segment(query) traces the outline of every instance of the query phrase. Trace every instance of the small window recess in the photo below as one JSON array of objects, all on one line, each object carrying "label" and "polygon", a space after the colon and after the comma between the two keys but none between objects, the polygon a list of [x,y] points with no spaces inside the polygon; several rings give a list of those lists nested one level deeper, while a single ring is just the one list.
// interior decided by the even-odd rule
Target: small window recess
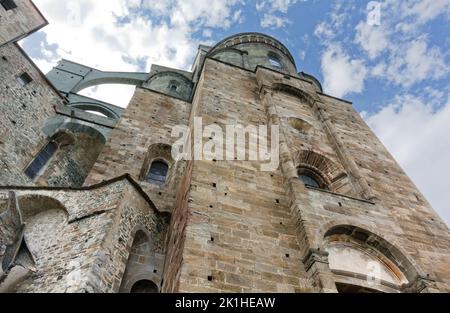
[{"label": "small window recess", "polygon": [[0,3],[5,10],[7,11],[12,10],[18,7],[14,0],[0,0]]},{"label": "small window recess", "polygon": [[32,77],[27,73],[24,73],[22,74],[16,78],[17,82],[23,87],[27,85],[33,81]]}]

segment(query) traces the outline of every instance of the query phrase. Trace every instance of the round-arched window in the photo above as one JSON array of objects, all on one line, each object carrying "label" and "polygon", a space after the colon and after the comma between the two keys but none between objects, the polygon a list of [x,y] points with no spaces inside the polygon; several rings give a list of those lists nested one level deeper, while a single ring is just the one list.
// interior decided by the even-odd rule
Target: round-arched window
[{"label": "round-arched window", "polygon": [[298,171],[298,175],[299,179],[303,182],[305,186],[314,188],[327,189],[326,184],[324,183],[322,178],[316,173],[314,171],[307,168],[299,168]]},{"label": "round-arched window", "polygon": [[161,161],[156,161],[154,162],[153,162],[148,173],[147,181],[151,183],[162,184],[166,182],[167,177],[169,168],[167,164],[165,162]]},{"label": "round-arched window", "polygon": [[175,80],[171,80],[169,83],[169,90],[172,92],[177,92],[180,85],[180,83],[179,82]]},{"label": "round-arched window", "polygon": [[276,68],[281,69],[283,68],[282,64],[278,56],[272,53],[269,53],[268,57],[269,63],[271,66]]},{"label": "round-arched window", "polygon": [[316,188],[320,188],[320,184],[312,177],[308,175],[302,174],[298,176],[299,177],[303,183],[307,186]]}]

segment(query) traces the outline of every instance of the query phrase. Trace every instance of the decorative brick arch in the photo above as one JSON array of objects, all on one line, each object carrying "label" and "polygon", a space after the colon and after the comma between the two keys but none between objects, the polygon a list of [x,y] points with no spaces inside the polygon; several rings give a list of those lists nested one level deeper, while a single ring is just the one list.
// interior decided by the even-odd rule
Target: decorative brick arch
[{"label": "decorative brick arch", "polygon": [[317,240],[319,249],[325,252],[328,244],[333,241],[338,241],[350,243],[352,242],[356,244],[360,247],[369,251],[375,252],[385,257],[396,266],[409,282],[399,287],[398,291],[403,292],[421,292],[427,288],[434,289],[434,280],[422,270],[420,266],[404,251],[400,247],[396,240],[390,238],[386,239],[373,227],[356,222],[348,223],[337,221],[333,221],[322,226],[317,233],[315,240]]},{"label": "decorative brick arch", "polygon": [[319,175],[324,184],[328,186],[346,176],[346,174],[343,168],[322,154],[318,152],[310,150],[300,150],[293,155],[294,163],[297,169],[301,168],[305,168],[310,170],[314,172]]}]

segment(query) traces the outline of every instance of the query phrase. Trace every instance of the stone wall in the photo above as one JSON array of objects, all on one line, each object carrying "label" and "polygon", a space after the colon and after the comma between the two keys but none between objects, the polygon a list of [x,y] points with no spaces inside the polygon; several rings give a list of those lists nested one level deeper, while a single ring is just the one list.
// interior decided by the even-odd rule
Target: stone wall
[{"label": "stone wall", "polygon": [[[0,185],[28,185],[32,183],[24,173],[27,166],[47,143],[47,137],[41,130],[47,119],[55,115],[55,111],[53,107],[62,102],[57,92],[50,87],[43,76],[14,43],[0,47],[0,74],[2,78],[0,82],[0,106],[2,111],[0,115]],[[15,79],[24,72],[28,73],[34,80],[24,87]]]},{"label": "stone wall", "polygon": [[31,1],[29,0],[14,0],[18,8],[6,11],[1,5],[0,8],[0,47],[5,44],[18,40],[44,26],[48,23]]},{"label": "stone wall", "polygon": [[[177,207],[172,220],[172,227],[178,234],[172,234],[172,242],[184,241],[184,245],[178,244],[177,249],[184,247],[179,277],[171,276],[179,281],[167,282],[167,291],[192,292],[298,292],[312,291],[312,287],[305,275],[305,271],[300,261],[301,257],[295,231],[295,225],[289,210],[289,201],[283,183],[283,177],[280,171],[269,173],[260,171],[260,162],[195,161],[193,165],[192,174],[188,194],[183,196],[187,187],[180,188],[179,200],[186,199],[185,206]],[[192,116],[202,116],[204,125],[215,124],[267,125],[266,113],[257,96],[258,90],[253,72],[242,70],[208,59],[193,104]],[[174,262],[181,259],[174,250],[171,255],[169,250],[168,259]],[[186,224],[184,234],[179,233],[185,222]],[[170,268],[172,275],[177,271]]]},{"label": "stone wall", "polygon": [[[357,226],[371,234],[367,238],[379,237],[388,242],[387,247],[377,246],[385,254],[400,264],[412,264],[404,270],[410,285],[415,285],[423,276],[430,284],[427,290],[448,290],[449,230],[349,103],[317,93],[317,87],[311,83],[294,77],[290,78],[260,67],[256,74],[207,58],[193,105],[191,123],[194,116],[202,116],[204,125],[215,123],[222,125],[231,124],[254,125],[265,124],[279,120],[282,132],[282,165],[279,171],[272,173],[261,172],[259,162],[196,161],[192,163],[192,171],[179,191],[177,204],[172,221],[172,230],[167,259],[171,261],[166,268],[166,277],[176,280],[166,282],[163,291],[198,292],[244,291],[275,292],[336,291],[336,275],[329,270],[326,252],[325,233],[340,224]],[[315,152],[329,162],[325,167],[316,166],[327,176],[338,178],[342,181],[329,191],[306,188],[297,177],[295,160],[302,159],[297,154],[303,150]],[[302,133],[288,120],[292,117],[302,119],[310,132]],[[259,95],[264,88],[270,93],[270,97]],[[425,289],[414,288],[408,290],[418,292]],[[291,87],[283,90],[280,83]],[[391,290],[380,285],[380,290]],[[366,247],[373,251],[374,246]]]},{"label": "stone wall", "polygon": [[[125,173],[129,174],[139,181],[142,187],[152,198],[160,209],[164,211],[173,211],[177,189],[185,166],[184,162],[172,163],[169,173],[170,178],[165,185],[157,185],[146,182],[145,179],[149,164],[148,154],[153,152],[152,147],[156,145],[172,145],[178,138],[171,137],[173,127],[177,125],[187,125],[191,104],[186,102],[142,88],[136,88],[136,92],[118,124],[112,133],[111,138],[107,143],[87,179],[85,184],[88,185],[106,180]],[[153,158],[158,157],[152,153]]]},{"label": "stone wall", "polygon": [[[39,188],[15,190],[24,220],[27,224],[25,231],[25,239],[35,263],[26,279],[14,287],[15,291],[47,293],[60,292],[118,292],[127,263],[136,231],[141,229],[149,235],[153,251],[160,260],[159,264],[163,264],[165,252],[165,240],[169,215],[160,214],[148,198],[136,186],[131,180],[123,178],[102,185],[76,190],[52,188],[41,189]],[[161,265],[157,269],[161,278],[162,270]],[[3,188],[0,195],[10,190]]]},{"label": "stone wall", "polygon": [[81,187],[98,157],[102,149],[104,144],[100,138],[86,133],[70,133],[67,135],[72,137],[72,141],[59,143],[59,147],[56,153],[49,162],[42,175],[39,177],[37,182],[41,185],[60,187]]}]

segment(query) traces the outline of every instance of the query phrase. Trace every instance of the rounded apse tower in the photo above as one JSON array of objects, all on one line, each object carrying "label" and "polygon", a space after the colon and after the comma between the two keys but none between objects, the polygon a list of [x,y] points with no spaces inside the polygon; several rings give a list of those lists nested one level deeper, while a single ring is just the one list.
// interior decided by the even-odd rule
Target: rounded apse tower
[{"label": "rounded apse tower", "polygon": [[208,51],[207,57],[213,58],[220,61],[253,71],[255,71],[258,66],[262,66],[286,73],[293,76],[298,76],[305,80],[309,81],[315,86],[318,91],[323,91],[320,81],[312,75],[298,71],[294,58],[285,45],[278,40],[265,34],[259,33],[241,33],[229,37],[221,41]]},{"label": "rounded apse tower", "polygon": [[254,71],[258,65],[263,66],[294,75],[297,75],[297,70],[294,58],[286,47],[279,41],[267,35],[259,33],[240,33],[227,38],[221,41],[208,52],[208,56],[218,60]]}]

